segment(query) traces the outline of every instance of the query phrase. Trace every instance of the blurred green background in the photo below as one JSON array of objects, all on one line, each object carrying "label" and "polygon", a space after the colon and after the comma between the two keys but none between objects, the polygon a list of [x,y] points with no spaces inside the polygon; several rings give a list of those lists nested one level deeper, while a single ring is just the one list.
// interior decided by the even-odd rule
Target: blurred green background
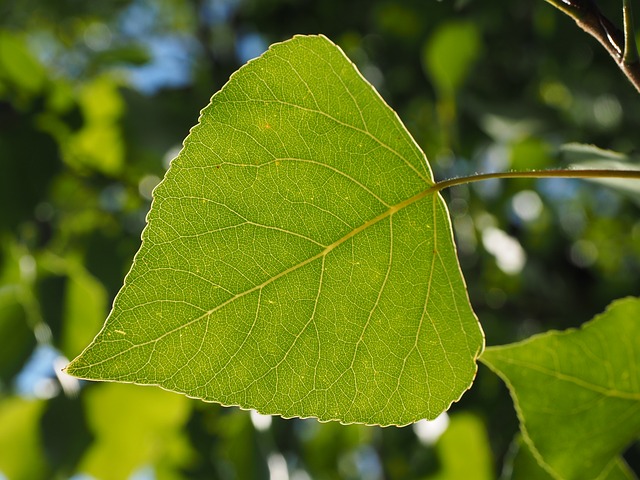
[{"label": "blurred green background", "polygon": [[[427,154],[438,179],[478,172],[567,166],[572,159],[589,160],[598,152],[562,153],[567,142],[591,143],[632,157],[640,139],[640,98],[603,49],[545,1],[411,0],[398,1],[278,0],[117,0],[103,3],[72,0],[3,0],[0,9],[0,479],[295,479],[509,479],[510,446],[518,428],[509,394],[497,377],[481,366],[475,385],[438,423],[386,429],[271,418],[193,400],[157,389],[127,385],[78,383],[59,372],[98,332],[137,250],[153,190],[209,99],[238,67],[274,43],[298,33],[323,33],[339,44],[396,111]],[[485,182],[446,190],[461,261],[472,301],[490,345],[512,342],[549,329],[579,326],[617,297],[640,293],[640,196],[637,188],[619,192],[593,183],[556,179]],[[640,447],[636,443],[624,455],[634,470],[640,472]],[[622,2],[607,2],[607,13],[619,24]]]}]

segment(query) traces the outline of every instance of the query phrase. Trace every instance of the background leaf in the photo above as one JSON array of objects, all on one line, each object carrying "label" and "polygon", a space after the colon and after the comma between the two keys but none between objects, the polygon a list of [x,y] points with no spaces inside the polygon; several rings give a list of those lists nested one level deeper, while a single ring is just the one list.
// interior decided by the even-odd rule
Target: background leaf
[{"label": "background leaf", "polygon": [[449,426],[437,443],[436,448],[442,467],[436,475],[430,476],[428,480],[455,480],[469,478],[480,480],[491,480],[495,478],[491,463],[491,457],[486,429],[482,421],[475,415],[468,413],[452,415]]},{"label": "background leaf", "polygon": [[188,399],[154,389],[137,388],[127,385],[106,384],[94,386],[84,398],[89,421],[89,427],[95,439],[78,468],[79,472],[89,474],[106,480],[128,478],[132,473],[153,464],[158,478],[180,478],[177,474],[180,466],[186,463],[191,453],[182,431],[190,413],[190,404]]},{"label": "background leaf", "polygon": [[[625,170],[640,170],[640,165],[637,158],[631,158],[627,155],[609,150],[601,149],[592,145],[578,144],[573,143],[562,146],[561,151],[563,158],[569,163],[571,168],[582,169],[602,169]],[[640,182],[633,179],[594,178],[589,181],[601,184],[617,190],[627,195],[640,206]]]},{"label": "background leaf", "polygon": [[[505,466],[501,480],[554,480],[551,474],[540,465],[531,451],[529,444],[523,440],[522,436],[519,434],[514,441],[510,457],[505,462]],[[601,480],[633,480],[637,478],[629,468],[623,458],[619,457],[614,457],[599,478]]]},{"label": "background leaf", "polygon": [[[43,455],[38,426],[45,403],[38,400],[31,400],[15,397],[5,397],[0,400],[0,445],[0,470],[5,478],[13,480],[25,480],[47,478],[47,466]],[[26,457],[30,461],[24,461]]]},{"label": "background leaf", "polygon": [[35,343],[35,338],[32,331],[29,327],[26,314],[19,300],[19,285],[5,285],[0,290],[0,336],[11,339],[4,348],[0,349],[0,385],[5,382],[18,372],[23,362],[27,359],[32,348]]},{"label": "background leaf", "polygon": [[439,94],[446,96],[455,94],[469,75],[474,62],[480,54],[482,49],[482,42],[479,30],[474,23],[456,21],[443,24],[435,31],[423,50],[423,64],[426,71],[430,76]]},{"label": "background leaf", "polygon": [[274,47],[236,73],[204,111],[162,184],[156,189],[143,244],[104,328],[90,347],[67,368],[70,374],[86,378],[154,384],[195,397],[276,414],[376,424],[403,424],[439,415],[469,387],[476,373],[476,358],[483,346],[483,335],[470,306],[457,261],[447,209],[441,198],[428,190],[433,183],[426,159],[397,117],[336,46],[323,37],[298,37]]},{"label": "background leaf", "polygon": [[519,343],[487,349],[481,359],[507,383],[515,403],[524,436],[548,470],[563,479],[597,478],[640,432],[640,351],[637,340],[640,335],[640,299],[628,298],[613,303],[606,312],[598,316],[578,330],[545,333]]}]

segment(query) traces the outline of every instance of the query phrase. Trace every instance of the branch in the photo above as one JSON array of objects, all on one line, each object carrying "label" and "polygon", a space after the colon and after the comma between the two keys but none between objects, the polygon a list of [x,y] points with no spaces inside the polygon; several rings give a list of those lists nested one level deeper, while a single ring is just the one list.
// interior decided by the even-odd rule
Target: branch
[{"label": "branch", "polygon": [[640,93],[640,69],[634,35],[630,0],[624,0],[623,9],[625,28],[624,33],[602,14],[593,0],[545,0],[572,18],[576,24],[599,41],[610,54],[618,66]]}]

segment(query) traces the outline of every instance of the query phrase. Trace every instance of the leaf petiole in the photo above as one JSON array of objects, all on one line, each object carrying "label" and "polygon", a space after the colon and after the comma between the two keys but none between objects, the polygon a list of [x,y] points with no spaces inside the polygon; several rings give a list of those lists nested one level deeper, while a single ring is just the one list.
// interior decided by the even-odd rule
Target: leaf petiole
[{"label": "leaf petiole", "polygon": [[523,178],[563,178],[602,179],[631,179],[640,180],[640,170],[593,169],[552,169],[548,170],[514,171],[500,172],[477,174],[444,180],[435,183],[429,190],[431,192],[438,192],[453,186],[467,184],[485,180],[494,179]]}]

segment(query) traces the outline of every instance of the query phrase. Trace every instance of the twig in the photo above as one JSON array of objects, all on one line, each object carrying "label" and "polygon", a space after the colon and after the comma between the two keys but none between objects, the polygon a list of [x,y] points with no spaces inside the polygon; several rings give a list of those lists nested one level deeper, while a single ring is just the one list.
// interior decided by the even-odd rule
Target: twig
[{"label": "twig", "polygon": [[623,60],[625,64],[632,64],[638,62],[638,54],[635,36],[635,32],[632,9],[631,4],[631,0],[623,0],[623,13],[624,25],[625,45],[624,56]]},{"label": "twig", "polygon": [[545,0],[572,18],[576,24],[599,41],[610,54],[618,66],[640,93],[640,64],[636,50],[631,10],[630,0],[624,0],[623,10],[625,21],[625,29],[624,33],[602,14],[593,0]]}]

